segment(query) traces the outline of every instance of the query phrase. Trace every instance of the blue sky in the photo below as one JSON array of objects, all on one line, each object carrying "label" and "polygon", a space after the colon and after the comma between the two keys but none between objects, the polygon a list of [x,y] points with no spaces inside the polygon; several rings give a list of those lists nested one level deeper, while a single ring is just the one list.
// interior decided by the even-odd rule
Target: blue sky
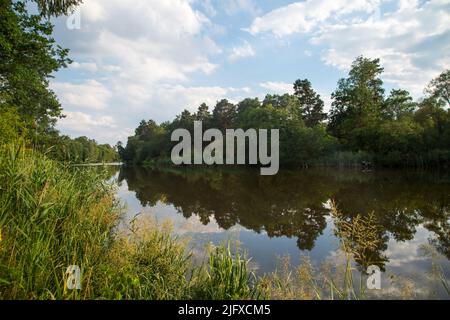
[{"label": "blue sky", "polygon": [[417,1],[413,0],[308,0],[304,1],[205,0],[86,0],[78,10],[80,29],[68,29],[66,16],[55,20],[55,37],[58,43],[71,50],[70,56],[74,62],[70,67],[57,73],[50,84],[60,99],[67,117],[59,122],[58,130],[73,137],[85,135],[102,142],[115,144],[119,140],[125,142],[141,119],[153,119],[158,122],[170,120],[184,109],[195,111],[199,104],[205,102],[212,107],[218,99],[227,98],[235,102],[247,97],[263,97],[267,93],[284,93],[292,90],[292,83],[299,78],[308,78],[324,100],[328,109],[331,103],[330,96],[339,78],[345,77],[354,58],[359,55],[380,59],[385,69],[383,79],[387,90],[400,87],[408,89],[415,98],[420,98],[427,83],[445,69],[450,68],[450,0]]}]

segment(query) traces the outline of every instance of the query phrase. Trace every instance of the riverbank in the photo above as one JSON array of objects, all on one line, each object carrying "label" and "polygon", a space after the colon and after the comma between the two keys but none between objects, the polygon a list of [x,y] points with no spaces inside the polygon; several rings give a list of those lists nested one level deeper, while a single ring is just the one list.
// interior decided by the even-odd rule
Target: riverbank
[{"label": "riverbank", "polygon": [[[220,248],[211,252],[207,266],[193,267],[190,253],[185,243],[173,236],[168,226],[159,226],[143,221],[132,223],[126,232],[119,232],[115,229],[123,212],[121,205],[116,199],[114,185],[106,183],[104,177],[95,170],[76,168],[48,159],[43,155],[27,148],[21,143],[0,146],[0,299],[185,299],[202,298],[207,299],[258,298],[250,284],[251,274],[247,268],[247,261]],[[78,270],[81,274],[66,274],[67,270]],[[72,289],[79,285],[79,290]],[[75,279],[76,284],[69,282]]]},{"label": "riverbank", "polygon": [[[158,225],[155,221],[137,218],[130,222],[127,228],[119,231],[116,227],[124,210],[116,198],[114,185],[106,182],[105,177],[97,170],[86,168],[78,168],[47,159],[44,155],[26,148],[22,143],[0,146],[0,299],[266,299],[348,299],[375,298],[353,281],[353,273],[357,273],[352,258],[356,254],[351,247],[343,251],[345,260],[342,267],[320,271],[306,259],[298,266],[291,265],[287,259],[283,259],[280,268],[262,276],[255,276],[251,267],[250,260],[243,252],[230,245],[211,247],[205,253],[206,259],[200,264],[195,264],[195,253],[190,250],[186,239],[175,237],[169,224]],[[357,244],[356,248],[366,245],[365,249],[378,245],[372,224],[356,219],[355,230],[364,235]],[[73,290],[73,283],[69,282],[71,275],[66,273],[69,266],[79,266],[79,290]],[[399,295],[408,298],[415,298],[402,290]],[[343,221],[341,231],[349,230],[349,226]],[[346,239],[353,239],[356,234],[349,233]],[[437,280],[446,283],[444,278],[440,279],[438,274]]]}]

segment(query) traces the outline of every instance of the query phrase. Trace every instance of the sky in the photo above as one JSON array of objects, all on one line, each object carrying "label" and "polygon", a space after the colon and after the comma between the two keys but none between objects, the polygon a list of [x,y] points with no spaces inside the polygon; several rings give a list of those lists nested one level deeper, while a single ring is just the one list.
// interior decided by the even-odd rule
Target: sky
[{"label": "sky", "polygon": [[384,71],[382,78],[387,92],[395,88],[408,89],[416,100],[423,96],[423,89],[431,79],[450,67],[450,0],[306,0],[302,1],[266,0],[85,0],[72,17],[60,17],[55,20],[54,36],[58,44],[70,50],[70,57],[74,62],[67,68],[57,72],[50,86],[58,95],[66,116],[58,122],[57,128],[64,134],[74,137],[85,135],[102,143],[114,144],[119,140],[125,142],[142,119],[152,119],[159,123],[170,120],[185,109],[194,112],[203,101],[212,108],[218,100],[225,98],[237,102],[247,97],[263,97],[267,94],[292,93],[292,83],[297,79],[307,78],[325,102],[327,111],[331,104],[331,95],[339,79],[346,76],[353,60],[360,55],[370,58],[380,58]]}]

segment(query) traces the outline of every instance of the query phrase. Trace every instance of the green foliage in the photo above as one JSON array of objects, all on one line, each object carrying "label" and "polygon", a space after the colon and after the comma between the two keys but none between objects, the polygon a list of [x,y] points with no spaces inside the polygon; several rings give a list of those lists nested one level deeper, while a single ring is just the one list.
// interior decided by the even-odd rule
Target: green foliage
[{"label": "green foliage", "polygon": [[426,89],[426,92],[433,98],[437,100],[446,103],[450,107],[450,69],[444,71],[436,78],[431,81],[429,85]]},{"label": "green foliage", "polygon": [[223,99],[217,103],[213,111],[212,119],[214,127],[223,130],[233,128],[237,115],[236,110],[236,106],[225,99]]},{"label": "green foliage", "polygon": [[189,294],[189,285],[187,275],[191,265],[185,244],[171,234],[171,229],[169,224],[158,226],[154,221],[135,218],[131,223],[131,232],[117,235],[105,257],[105,261],[98,270],[98,276],[93,284],[95,291],[95,296],[108,299],[179,299],[186,298]]},{"label": "green foliage", "polygon": [[[160,227],[150,221],[136,220],[131,224],[130,233],[117,233],[112,231],[119,221],[121,209],[114,199],[114,188],[104,183],[104,176],[86,168],[74,169],[49,159],[38,152],[25,149],[23,142],[0,146],[0,299],[178,299],[191,297],[191,287],[202,282],[194,279],[188,280],[188,272],[191,267],[190,257],[186,250],[186,246],[172,235],[169,227]],[[246,289],[245,276],[248,261],[240,258],[231,259],[225,253],[211,256],[212,269],[207,264],[197,274],[214,276],[214,285],[219,285],[219,275],[233,278],[234,283],[221,289],[223,296],[243,297]],[[65,270],[70,265],[79,265],[82,273],[81,290],[70,291],[65,285]],[[218,264],[221,260],[231,262],[231,275]],[[239,282],[233,277],[240,273],[240,277]],[[205,297],[211,293],[198,294]]]},{"label": "green foliage", "polygon": [[[146,160],[162,157],[164,154],[165,147],[164,143],[170,141],[170,137],[166,135],[166,131],[164,126],[159,126],[152,120],[146,121],[142,120],[135,131],[135,135],[129,138],[125,149],[121,145],[118,149],[121,159],[127,162],[142,163]],[[188,116],[185,112],[184,115],[177,120],[181,127],[184,127],[184,117]],[[188,121],[190,122],[186,122],[186,126],[190,125],[193,120]]]},{"label": "green foliage", "polygon": [[192,114],[186,110],[179,115],[170,123],[164,123],[159,126],[153,121],[142,121],[136,131],[134,136],[128,138],[126,147],[120,149],[121,159],[129,163],[146,163],[167,158],[170,154],[173,144],[170,140],[170,133],[177,128],[183,128],[193,133],[193,122],[197,120],[203,121],[203,130],[211,128],[218,128],[225,134],[225,129],[241,128],[245,130],[250,128],[259,129],[280,129],[281,148],[280,153],[281,163],[287,166],[303,166],[315,159],[322,156],[335,147],[335,140],[328,135],[323,125],[318,125],[311,127],[306,127],[302,118],[301,106],[298,98],[292,95],[287,94],[283,95],[267,95],[262,103],[257,98],[253,99],[248,98],[240,102],[236,106],[226,100],[218,101],[211,114],[206,104],[202,104],[196,113]]},{"label": "green foliage", "polygon": [[202,267],[193,274],[196,278],[193,287],[193,297],[197,299],[216,300],[229,300],[256,299],[260,297],[260,293],[256,287],[256,277],[249,269],[249,259],[242,255],[238,248],[233,255],[229,242],[227,246],[220,246],[211,248],[209,254],[209,260],[207,265]]},{"label": "green foliage", "polygon": [[385,101],[381,112],[384,119],[387,120],[399,120],[402,118],[412,115],[417,106],[417,105],[413,100],[408,91],[399,89],[397,90],[391,90],[389,97]]},{"label": "green foliage", "polygon": [[42,132],[49,127],[53,126],[57,118],[61,116],[61,107],[54,93],[49,87],[49,79],[54,72],[67,65],[71,61],[67,58],[68,50],[57,45],[51,35],[53,30],[52,24],[39,15],[33,15],[27,12],[25,2],[21,1],[14,2],[3,0],[0,7],[0,88],[1,106],[6,105],[15,108],[27,126]]},{"label": "green foliage", "polygon": [[[212,252],[208,263],[193,270],[186,244],[173,236],[169,225],[158,226],[153,220],[134,219],[130,224],[130,231],[117,232],[113,230],[119,221],[122,210],[115,200],[112,186],[104,183],[105,176],[88,169],[74,169],[49,159],[38,152],[25,149],[23,142],[0,146],[0,299],[175,299],[200,298],[237,299],[258,298],[250,282],[253,276],[248,269],[249,260],[237,253],[232,256],[230,248],[219,248]],[[67,290],[65,272],[68,265],[79,265],[82,273],[81,290]]]},{"label": "green foliage", "polygon": [[50,160],[37,152],[26,149],[23,143],[0,146],[0,227],[2,234],[0,257],[0,299],[53,299],[89,297],[91,288],[87,287],[79,293],[65,291],[64,274],[67,267],[76,264],[82,268],[83,280],[87,284],[94,275],[102,254],[107,247],[112,228],[116,225],[119,211],[115,204],[112,189],[103,182],[103,176],[88,170],[76,170]]},{"label": "green foliage", "polygon": [[383,70],[378,59],[371,60],[359,56],[353,63],[348,78],[339,80],[337,89],[332,95],[333,101],[328,128],[331,133],[336,137],[346,146],[352,150],[369,150],[371,144],[373,140],[377,125],[380,121],[381,107],[383,100],[384,89],[382,87],[382,81],[379,77]]},{"label": "green foliage", "polygon": [[302,117],[307,127],[313,127],[323,122],[327,118],[327,114],[323,112],[324,104],[323,100],[320,97],[314,90],[309,80],[305,79],[303,80],[298,80],[294,83],[294,87],[295,95],[298,99],[300,104],[301,112]]},{"label": "green foliage", "polygon": [[117,161],[117,154],[113,147],[108,144],[99,144],[94,140],[89,139],[86,137],[80,137],[73,139],[64,136],[60,138],[61,142],[55,145],[54,149],[50,151],[53,156],[52,158],[60,160],[73,162],[76,163],[88,163],[111,162]]},{"label": "green foliage", "polygon": [[43,15],[50,16],[56,16],[69,13],[71,9],[83,2],[81,1],[83,0],[34,0],[38,5],[38,7],[40,11]]},{"label": "green foliage", "polygon": [[25,135],[24,129],[24,125],[20,118],[20,117],[15,109],[7,106],[2,106],[0,109],[0,142],[7,143],[18,139],[20,134]]}]

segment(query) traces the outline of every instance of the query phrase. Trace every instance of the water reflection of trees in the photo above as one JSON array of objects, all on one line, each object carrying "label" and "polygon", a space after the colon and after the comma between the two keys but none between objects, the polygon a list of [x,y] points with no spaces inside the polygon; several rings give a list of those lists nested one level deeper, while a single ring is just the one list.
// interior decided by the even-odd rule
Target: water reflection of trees
[{"label": "water reflection of trees", "polygon": [[159,201],[171,204],[186,218],[196,214],[204,224],[208,224],[213,215],[221,228],[227,229],[237,224],[258,232],[265,231],[271,237],[287,236],[297,238],[297,244],[300,250],[312,249],[317,238],[324,231],[329,210],[328,201],[333,199],[344,216],[350,219],[359,213],[363,215],[374,211],[383,229],[382,244],[374,254],[379,256],[379,261],[386,261],[383,255],[390,237],[398,241],[413,239],[417,226],[421,223],[435,235],[429,242],[450,259],[450,184],[448,180],[438,181],[420,178],[415,174],[385,172],[376,174],[356,172],[334,172],[327,170],[318,171],[282,172],[275,176],[260,176],[258,172],[240,171],[233,172],[221,171],[176,171],[170,172],[150,171],[140,168],[123,168],[120,175],[121,180],[126,179],[129,189],[134,191],[143,206],[153,206]]}]

